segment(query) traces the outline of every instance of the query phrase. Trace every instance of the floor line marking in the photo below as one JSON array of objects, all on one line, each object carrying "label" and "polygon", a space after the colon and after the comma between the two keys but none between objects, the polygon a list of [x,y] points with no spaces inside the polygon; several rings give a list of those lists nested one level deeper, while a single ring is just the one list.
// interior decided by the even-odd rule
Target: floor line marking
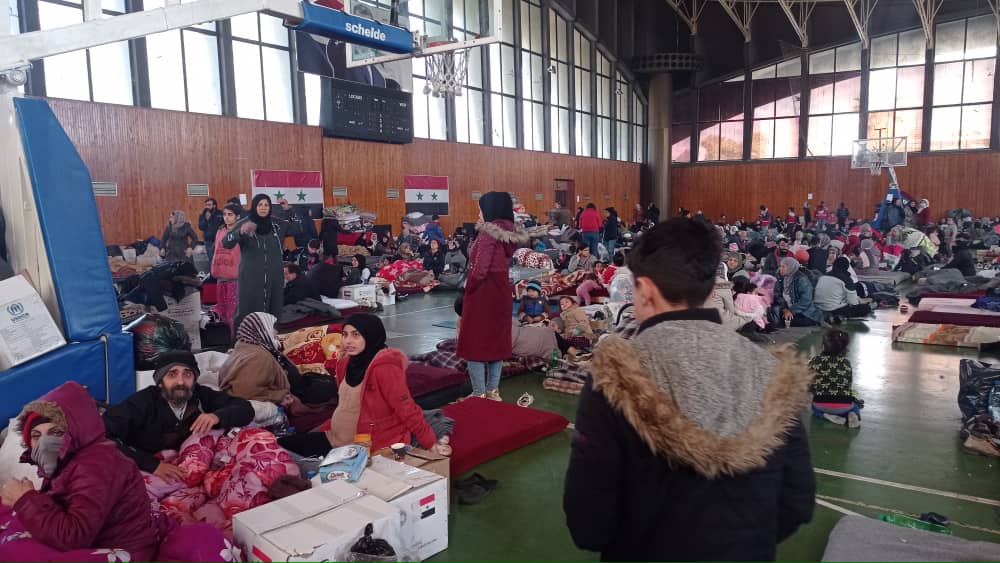
[{"label": "floor line marking", "polygon": [[998,507],[1000,507],[1000,501],[992,499],[939,490],[913,485],[889,481],[868,477],[818,468],[814,468],[814,471],[819,474],[864,482],[872,484],[880,485],[928,494]]},{"label": "floor line marking", "polygon": [[[877,511],[891,513],[901,514],[919,519],[919,515],[914,513],[908,513],[902,510],[898,509],[884,507],[864,503],[864,502],[817,494],[816,497],[816,503],[837,510],[841,507],[832,508],[837,505],[827,506],[831,504],[825,501],[833,501]],[[996,535],[1000,535],[1000,530],[973,525],[951,520],[949,524],[985,533]],[[842,512],[847,509],[841,509]]]},{"label": "floor line marking", "polygon": [[818,497],[815,500],[816,504],[846,515],[857,516],[864,516],[858,513],[839,506],[835,504],[826,501]]},{"label": "floor line marking", "polygon": [[391,318],[413,314],[422,313],[429,311],[439,310],[444,309],[450,309],[454,307],[451,305],[446,305],[448,306],[443,306],[424,309],[416,311],[412,311],[390,315],[384,315],[380,318]]}]

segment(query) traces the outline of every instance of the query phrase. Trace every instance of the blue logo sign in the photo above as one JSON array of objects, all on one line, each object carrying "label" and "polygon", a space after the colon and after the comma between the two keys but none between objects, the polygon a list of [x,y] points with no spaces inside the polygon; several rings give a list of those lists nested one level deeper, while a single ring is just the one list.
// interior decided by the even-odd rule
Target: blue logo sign
[{"label": "blue logo sign", "polygon": [[322,6],[316,5],[309,2],[302,2],[303,20],[294,28],[298,31],[341,39],[347,42],[393,53],[411,53],[413,49],[413,34],[408,30]]},{"label": "blue logo sign", "polygon": [[7,312],[13,317],[21,316],[24,312],[24,307],[19,303],[16,302],[11,304],[7,308]]}]

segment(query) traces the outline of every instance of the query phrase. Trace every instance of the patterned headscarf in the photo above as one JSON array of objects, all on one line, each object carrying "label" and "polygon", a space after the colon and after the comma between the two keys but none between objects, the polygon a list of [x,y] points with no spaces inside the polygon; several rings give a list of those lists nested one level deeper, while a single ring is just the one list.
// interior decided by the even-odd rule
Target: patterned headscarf
[{"label": "patterned headscarf", "polygon": [[281,357],[280,344],[275,334],[274,326],[277,320],[275,316],[268,313],[256,312],[246,316],[238,328],[236,341],[261,346],[277,357]]}]

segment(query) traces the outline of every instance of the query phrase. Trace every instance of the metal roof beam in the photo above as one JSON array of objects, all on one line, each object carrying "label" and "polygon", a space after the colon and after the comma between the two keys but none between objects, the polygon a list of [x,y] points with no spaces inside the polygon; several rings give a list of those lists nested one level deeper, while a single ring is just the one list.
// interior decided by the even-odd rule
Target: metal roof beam
[{"label": "metal roof beam", "polygon": [[920,18],[922,27],[925,35],[926,43],[928,49],[934,48],[934,25],[937,14],[945,0],[913,0],[913,3]]},{"label": "metal roof beam", "polygon": [[[778,0],[780,7],[787,17],[799,39],[802,47],[806,49],[809,45],[808,28],[808,21],[816,5],[816,1]],[[794,7],[798,6],[797,14]]]},{"label": "metal roof beam", "polygon": [[697,34],[698,26],[698,21],[705,7],[708,3],[708,0],[666,0],[667,4],[670,5],[677,15],[689,28],[691,35]]},{"label": "metal roof beam", "polygon": [[745,42],[749,43],[752,39],[752,31],[751,26],[752,20],[759,6],[759,2],[753,1],[729,0],[719,0],[720,5],[736,25],[744,36]]}]

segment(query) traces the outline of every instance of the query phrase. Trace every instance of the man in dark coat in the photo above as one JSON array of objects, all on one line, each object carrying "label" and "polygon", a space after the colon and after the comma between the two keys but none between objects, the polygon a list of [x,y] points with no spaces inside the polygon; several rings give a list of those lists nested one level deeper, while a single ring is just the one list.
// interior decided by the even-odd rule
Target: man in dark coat
[{"label": "man in dark coat", "polygon": [[199,216],[198,224],[199,228],[203,235],[203,239],[210,265],[214,256],[215,241],[218,230],[224,224],[223,213],[218,207],[217,201],[213,198],[209,198],[205,200],[205,208]]},{"label": "man in dark coat", "polygon": [[905,221],[905,213],[901,205],[901,201],[898,197],[894,197],[892,202],[886,207],[885,214],[882,223],[882,232],[887,233],[894,227],[898,225],[903,225]]},{"label": "man in dark coat", "polygon": [[154,455],[161,450],[176,449],[192,434],[203,434],[215,428],[226,429],[244,426],[253,421],[255,414],[250,402],[197,384],[200,369],[193,355],[186,351],[169,351],[160,356],[154,376],[155,385],[147,387],[106,411],[103,416],[107,437],[116,443],[124,454],[135,461],[140,469],[167,479],[183,478],[183,472],[175,465],[161,461]]},{"label": "man in dark coat", "polygon": [[778,357],[722,326],[717,310],[700,308],[714,288],[721,247],[716,230],[688,219],[673,219],[644,234],[627,258],[636,281],[634,299],[639,331],[630,341],[612,334],[598,346],[591,367],[591,375],[581,393],[565,487],[564,507],[570,532],[578,547],[599,552],[604,561],[735,560],[774,560],[777,545],[810,519],[814,510],[815,480],[805,431],[798,417],[808,401],[809,372],[803,360],[785,353]]},{"label": "man in dark coat", "polygon": [[321,296],[319,291],[311,279],[303,273],[300,267],[294,263],[287,263],[284,268],[285,287],[284,294],[284,305],[296,304],[306,299],[311,299],[320,300]]},{"label": "man in dark coat", "polygon": [[255,312],[267,312],[277,317],[282,313],[284,279],[283,272],[283,246],[286,235],[293,235],[299,231],[301,223],[299,217],[292,213],[292,209],[285,197],[278,200],[279,208],[273,207],[269,196],[259,193],[253,199],[247,216],[236,223],[222,240],[222,247],[231,248],[240,245],[240,258],[238,280],[238,300],[234,326],[238,327],[246,315]]},{"label": "man in dark coat", "polygon": [[324,248],[324,259],[309,270],[306,275],[322,296],[335,299],[340,298],[340,290],[344,286],[345,274],[343,266],[337,262],[336,251],[336,246],[331,252]]}]

